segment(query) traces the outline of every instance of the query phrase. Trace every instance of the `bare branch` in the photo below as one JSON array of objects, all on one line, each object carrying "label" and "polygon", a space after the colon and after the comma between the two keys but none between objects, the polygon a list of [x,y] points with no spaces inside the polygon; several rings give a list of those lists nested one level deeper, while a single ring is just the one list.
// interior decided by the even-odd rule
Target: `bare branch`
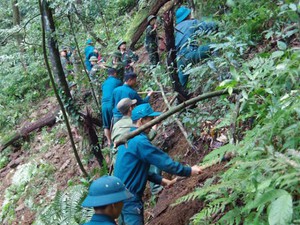
[{"label": "bare branch", "polygon": [[[132,132],[131,132],[123,137],[123,138],[114,144],[118,146],[125,143],[130,139],[144,131],[145,129],[149,128],[158,123],[159,123],[174,114],[189,106],[194,104],[200,101],[214,97],[225,95],[229,94],[227,90],[223,90],[219,91],[216,91],[208,93],[195,97],[184,102],[175,107],[172,108],[158,117],[140,127]],[[233,93],[239,93],[240,89],[238,87],[237,89],[233,89]]]}]

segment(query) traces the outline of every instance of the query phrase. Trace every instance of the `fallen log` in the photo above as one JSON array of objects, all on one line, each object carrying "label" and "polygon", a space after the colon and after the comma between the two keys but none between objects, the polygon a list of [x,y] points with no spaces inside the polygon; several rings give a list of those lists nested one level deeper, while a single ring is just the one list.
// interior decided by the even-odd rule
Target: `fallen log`
[{"label": "fallen log", "polygon": [[7,148],[7,147],[11,145],[15,142],[20,139],[25,138],[32,132],[38,129],[42,128],[46,126],[51,126],[55,124],[56,120],[56,118],[60,110],[59,111],[59,107],[56,107],[53,111],[47,114],[46,115],[35,122],[27,124],[24,126],[12,136],[9,140],[4,143],[0,149],[0,152]]},{"label": "fallen log", "polygon": [[[42,128],[46,126],[52,126],[56,123],[56,118],[60,110],[58,106],[57,105],[52,112],[50,112],[43,117],[34,122],[27,124],[24,126],[9,138],[0,148],[0,152],[2,151],[14,143],[19,140],[27,137],[30,133],[34,131]],[[85,121],[88,117],[88,119],[91,123],[98,126],[98,127],[102,127],[102,122],[99,118],[95,118],[90,116],[85,113],[79,112],[79,115],[84,118]]]}]

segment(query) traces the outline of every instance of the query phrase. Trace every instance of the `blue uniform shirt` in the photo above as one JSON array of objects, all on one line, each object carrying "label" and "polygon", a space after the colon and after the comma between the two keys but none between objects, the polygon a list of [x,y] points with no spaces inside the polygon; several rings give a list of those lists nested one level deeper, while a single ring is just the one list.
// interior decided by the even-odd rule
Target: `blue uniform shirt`
[{"label": "blue uniform shirt", "polygon": [[86,68],[89,72],[91,70],[92,66],[89,60],[92,55],[93,55],[94,47],[95,46],[88,45],[85,49],[85,62]]},{"label": "blue uniform shirt", "polygon": [[[193,41],[194,35],[200,34],[198,35],[204,34],[217,29],[217,24],[214,22],[207,22],[201,21],[194,19],[191,20],[185,20],[176,25],[175,44],[177,52],[178,51],[180,51],[180,48],[189,41]],[[199,45],[196,43],[194,43],[195,46]]]},{"label": "blue uniform shirt", "polygon": [[109,76],[104,82],[102,85],[102,104],[108,104],[112,105],[112,94],[114,89],[122,85],[122,81],[115,77],[111,76]]},{"label": "blue uniform shirt", "polygon": [[94,214],[89,222],[84,224],[85,225],[100,225],[98,224],[105,225],[116,225],[116,224],[113,218],[110,217],[106,215],[100,214]]},{"label": "blue uniform shirt", "polygon": [[120,118],[123,116],[119,111],[117,108],[117,105],[120,100],[124,98],[136,99],[137,101],[137,103],[135,104],[139,105],[144,103],[148,103],[150,97],[148,96],[145,98],[143,100],[133,88],[126,84],[124,84],[121,86],[116,88],[113,92],[112,100],[113,112],[113,116],[119,118]]},{"label": "blue uniform shirt", "polygon": [[[125,145],[121,145],[118,150],[115,166],[114,176],[120,178],[130,192],[141,198],[145,189],[146,184],[147,180],[156,183],[160,184],[162,180],[162,176],[155,174],[149,174],[149,168],[151,164],[166,172],[172,174],[182,176],[191,176],[191,168],[184,166],[178,162],[174,162],[168,155],[158,148],[152,145],[145,133],[141,133],[128,141],[127,148]],[[133,128],[133,130],[137,128]]]}]

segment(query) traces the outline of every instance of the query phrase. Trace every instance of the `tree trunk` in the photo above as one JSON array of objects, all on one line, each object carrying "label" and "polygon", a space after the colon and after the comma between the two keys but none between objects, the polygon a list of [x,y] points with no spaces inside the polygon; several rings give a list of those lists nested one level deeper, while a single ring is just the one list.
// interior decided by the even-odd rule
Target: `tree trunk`
[{"label": "tree trunk", "polygon": [[175,91],[179,93],[178,98],[179,102],[182,102],[188,99],[188,95],[186,91],[182,86],[179,81],[178,75],[177,73],[176,52],[175,42],[174,29],[174,19],[173,21],[174,15],[174,4],[169,10],[164,13],[164,26],[166,38],[166,46],[168,54],[167,59],[167,63],[169,70],[173,88],[174,90]]},{"label": "tree trunk", "polygon": [[86,134],[88,135],[89,143],[91,147],[91,149],[98,162],[101,168],[103,166],[103,162],[104,158],[101,151],[101,147],[99,143],[98,137],[95,130],[93,123],[93,119],[90,114],[88,110],[85,117],[85,121],[84,128]]},{"label": "tree trunk", "polygon": [[66,98],[64,101],[65,103],[70,101],[72,98],[64,72],[61,64],[57,41],[55,37],[56,35],[55,23],[54,22],[52,12],[49,7],[46,1],[43,1],[43,15],[42,15],[45,22],[45,29],[47,42],[50,55],[50,60],[52,65],[52,69],[59,82],[59,85],[62,89]]},{"label": "tree trunk", "polygon": [[166,3],[170,1],[171,0],[159,0],[154,3],[149,11],[149,14],[145,18],[138,26],[136,30],[131,38],[131,42],[130,47],[131,49],[135,50],[135,45],[139,40],[147,26],[147,17],[151,15],[156,15],[162,6]]},{"label": "tree trunk", "polygon": [[[18,45],[20,53],[20,60],[22,64],[23,70],[24,68],[25,73],[27,73],[27,67],[26,63],[24,59],[24,54],[25,50],[22,44],[22,35],[18,32],[14,35],[16,35],[16,38]],[[13,13],[13,25],[16,26],[20,26],[21,20],[20,13],[18,5],[18,1],[17,0],[13,0],[11,1]]]}]

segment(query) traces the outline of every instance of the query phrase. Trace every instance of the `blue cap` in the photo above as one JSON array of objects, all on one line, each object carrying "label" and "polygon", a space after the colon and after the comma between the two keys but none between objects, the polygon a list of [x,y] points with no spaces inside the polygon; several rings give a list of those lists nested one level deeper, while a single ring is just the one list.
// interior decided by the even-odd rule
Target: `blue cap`
[{"label": "blue cap", "polygon": [[186,17],[190,15],[191,11],[190,9],[182,6],[183,7],[178,8],[176,12],[176,24],[178,24],[183,21]]},{"label": "blue cap", "polygon": [[125,186],[119,178],[113,176],[109,176],[105,175],[92,182],[91,186],[90,186],[88,194],[82,204],[83,207],[98,207],[108,205],[115,203],[120,202],[133,197],[133,194],[130,193],[125,187]]},{"label": "blue cap", "polygon": [[141,118],[148,117],[155,117],[161,115],[161,112],[156,112],[154,111],[149,103],[144,103],[146,104],[142,104],[135,107],[132,112],[132,116],[131,117],[133,121],[136,121]]},{"label": "blue cap", "polygon": [[86,44],[92,44],[94,42],[90,39],[89,38],[86,42]]}]

